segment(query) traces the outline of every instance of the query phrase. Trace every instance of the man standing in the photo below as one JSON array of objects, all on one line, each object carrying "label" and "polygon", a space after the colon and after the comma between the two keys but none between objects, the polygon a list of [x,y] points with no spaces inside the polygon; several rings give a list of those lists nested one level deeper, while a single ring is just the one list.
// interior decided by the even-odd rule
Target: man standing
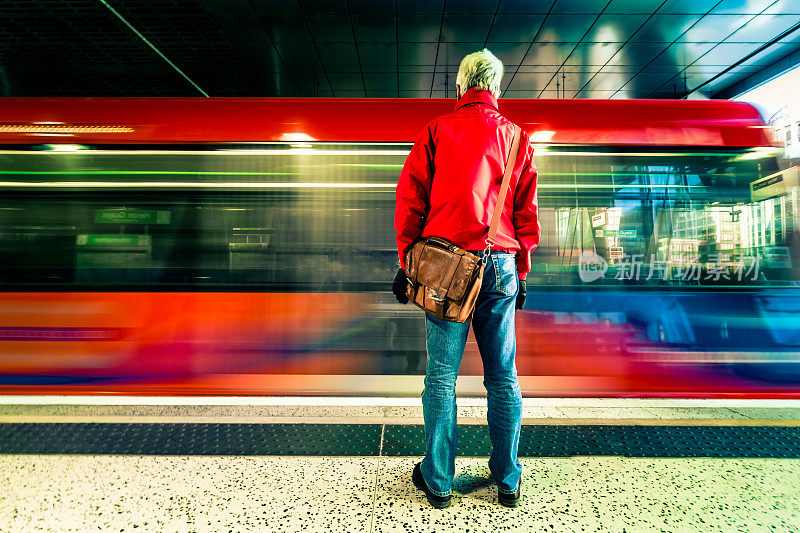
[{"label": "man standing", "polygon": [[[456,82],[458,101],[454,112],[439,117],[428,123],[410,152],[398,181],[394,224],[401,266],[392,288],[400,303],[406,303],[405,255],[415,240],[430,236],[442,237],[478,255],[487,247],[486,239],[493,208],[501,209],[500,225],[486,267],[472,322],[483,365],[488,404],[488,421],[493,450],[488,464],[493,479],[497,482],[499,503],[515,508],[520,501],[521,467],[517,454],[521,423],[521,394],[515,366],[516,341],[514,325],[515,309],[522,309],[526,298],[525,278],[530,269],[530,255],[539,243],[539,225],[537,213],[537,171],[533,161],[533,150],[526,132],[521,130],[520,149],[514,166],[505,205],[495,207],[515,126],[497,111],[503,64],[487,49],[467,55],[460,64]],[[444,321],[426,314],[427,369],[422,396],[426,446],[426,457],[415,467],[411,478],[435,508],[450,506],[457,440],[455,384],[470,324]]]}]

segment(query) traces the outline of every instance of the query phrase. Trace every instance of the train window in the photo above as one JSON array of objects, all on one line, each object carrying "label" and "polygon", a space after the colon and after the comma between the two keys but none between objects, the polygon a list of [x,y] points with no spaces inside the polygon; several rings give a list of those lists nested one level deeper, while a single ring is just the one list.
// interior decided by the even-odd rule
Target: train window
[{"label": "train window", "polygon": [[[0,199],[0,284],[12,290],[43,285],[70,290],[77,286],[141,289],[157,287],[297,291],[385,291],[397,264],[393,222],[395,184],[411,145],[405,144],[307,144],[238,145],[204,150],[196,147],[106,147],[69,151],[48,151],[33,147],[0,150],[3,195]],[[588,252],[609,264],[608,272],[594,283],[683,283],[676,261],[705,263],[722,231],[733,255],[757,256],[761,246],[783,244],[765,240],[761,224],[776,226],[770,218],[791,216],[790,210],[762,209],[762,202],[751,202],[749,183],[777,171],[777,162],[771,154],[755,157],[745,150],[707,150],[580,146],[536,146],[535,158],[539,173],[539,208],[542,236],[529,280],[531,284],[579,284],[581,256]],[[619,274],[635,261],[659,276],[624,277]]]}]

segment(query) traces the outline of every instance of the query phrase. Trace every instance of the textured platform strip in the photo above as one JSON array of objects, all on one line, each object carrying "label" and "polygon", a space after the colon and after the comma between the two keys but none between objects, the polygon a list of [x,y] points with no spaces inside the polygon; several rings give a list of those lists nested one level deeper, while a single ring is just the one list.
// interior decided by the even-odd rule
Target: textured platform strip
[{"label": "textured platform strip", "polygon": [[[194,423],[0,423],[0,454],[111,454],[134,455],[287,455],[310,456],[419,456],[424,454],[424,427],[416,425],[342,424],[216,424]],[[800,458],[800,427],[662,426],[573,425],[523,426],[518,454],[523,457],[561,457],[591,455],[606,455],[636,457],[735,457]],[[491,448],[487,426],[468,425],[459,427],[458,453],[462,456],[489,456]]]},{"label": "textured platform strip", "polygon": [[[526,425],[522,427],[519,448],[519,457],[557,457],[593,455],[640,457],[747,457],[800,458],[800,427],[671,426],[592,425]],[[424,455],[424,428],[420,426],[386,425],[382,455],[391,456]],[[458,454],[468,456],[487,456],[492,452],[487,426],[459,426]]]},{"label": "textured platform strip", "polygon": [[0,453],[9,454],[113,454],[136,455],[291,455],[314,456],[377,456],[380,448],[381,425],[336,424],[267,424],[155,423],[11,423],[0,425]]}]

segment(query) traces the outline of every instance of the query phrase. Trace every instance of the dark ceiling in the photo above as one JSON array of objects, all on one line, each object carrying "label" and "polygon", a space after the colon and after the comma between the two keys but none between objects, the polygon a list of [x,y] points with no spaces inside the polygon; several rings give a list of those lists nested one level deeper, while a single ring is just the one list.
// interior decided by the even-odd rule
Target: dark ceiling
[{"label": "dark ceiling", "polygon": [[676,98],[696,90],[712,96],[800,49],[800,0],[63,0],[0,0],[0,96],[200,96],[453,97],[455,76],[462,55],[487,46],[505,63],[504,98],[550,98],[559,96],[589,98]]}]

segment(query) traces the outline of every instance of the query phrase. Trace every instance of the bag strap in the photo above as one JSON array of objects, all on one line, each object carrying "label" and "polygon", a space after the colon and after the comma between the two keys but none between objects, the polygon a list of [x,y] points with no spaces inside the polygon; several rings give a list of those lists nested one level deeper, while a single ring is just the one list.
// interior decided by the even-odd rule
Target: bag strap
[{"label": "bag strap", "polygon": [[495,238],[499,227],[500,217],[502,212],[509,186],[511,176],[513,172],[519,149],[520,137],[520,126],[514,125],[514,135],[507,162],[506,163],[504,175],[495,209],[490,224],[490,228],[486,240],[487,248],[496,243]]}]

